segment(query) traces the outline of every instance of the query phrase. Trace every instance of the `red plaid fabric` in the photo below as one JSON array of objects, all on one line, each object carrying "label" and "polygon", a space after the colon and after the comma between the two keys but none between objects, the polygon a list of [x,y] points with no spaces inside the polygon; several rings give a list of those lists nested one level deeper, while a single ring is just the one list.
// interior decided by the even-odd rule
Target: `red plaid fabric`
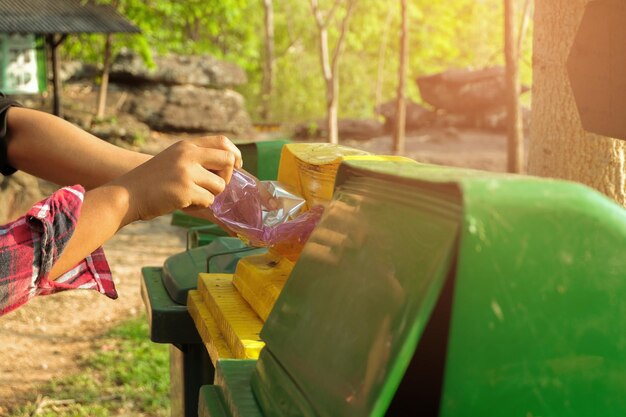
[{"label": "red plaid fabric", "polygon": [[24,304],[36,295],[47,295],[71,289],[93,289],[113,299],[118,297],[103,250],[99,248],[69,271],[54,281],[48,279],[48,274],[66,246],[75,228],[80,212],[84,195],[84,188],[78,185],[61,189],[48,198],[32,207],[26,215],[11,223],[0,227],[0,315],[6,314]]}]

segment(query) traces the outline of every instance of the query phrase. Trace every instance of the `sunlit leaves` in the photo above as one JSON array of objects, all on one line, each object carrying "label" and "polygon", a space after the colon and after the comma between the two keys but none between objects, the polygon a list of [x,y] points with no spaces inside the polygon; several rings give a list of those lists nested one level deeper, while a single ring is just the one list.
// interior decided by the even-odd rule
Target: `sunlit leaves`
[{"label": "sunlit leaves", "polygon": [[[263,28],[263,6],[261,0],[97,0],[102,4],[116,3],[119,11],[142,29],[142,35],[115,35],[114,51],[127,46],[148,57],[153,53],[210,54],[237,63],[247,71],[249,84],[241,88],[254,118],[258,107],[262,68]],[[480,67],[502,63],[503,32],[502,0],[409,0],[409,57],[408,90],[409,98],[420,101],[414,78],[456,67]],[[358,0],[345,42],[340,71],[340,117],[371,117],[378,91],[382,92],[382,101],[395,97],[398,68],[400,13],[399,0]],[[271,101],[273,118],[283,122],[317,119],[324,117],[324,92],[320,66],[315,23],[307,0],[274,0],[275,42],[275,83]],[[101,60],[104,36],[70,37],[65,46],[66,55],[97,62]],[[530,83],[531,28],[524,44],[521,72],[524,82]],[[336,25],[329,25],[330,44],[334,44],[338,34]],[[320,0],[320,8],[329,11],[332,0]],[[338,8],[335,23],[342,18],[343,9]]]}]

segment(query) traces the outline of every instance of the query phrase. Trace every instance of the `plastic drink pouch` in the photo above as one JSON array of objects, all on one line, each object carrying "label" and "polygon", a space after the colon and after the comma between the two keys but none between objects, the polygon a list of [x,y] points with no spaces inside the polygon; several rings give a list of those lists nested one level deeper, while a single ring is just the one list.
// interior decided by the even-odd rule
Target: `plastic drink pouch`
[{"label": "plastic drink pouch", "polygon": [[247,244],[254,246],[275,248],[280,253],[292,259],[297,256],[318,222],[323,212],[323,206],[318,205],[305,212],[306,201],[283,184],[276,181],[261,181],[243,170],[235,170],[229,183],[223,192],[217,195],[212,206],[215,217]]}]

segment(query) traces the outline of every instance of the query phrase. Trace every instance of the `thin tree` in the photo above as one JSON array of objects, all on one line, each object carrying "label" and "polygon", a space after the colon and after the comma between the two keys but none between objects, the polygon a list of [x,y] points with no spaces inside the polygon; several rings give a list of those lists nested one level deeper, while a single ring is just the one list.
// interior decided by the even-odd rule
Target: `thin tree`
[{"label": "thin tree", "polygon": [[274,63],[275,59],[274,44],[274,25],[273,2],[272,0],[263,0],[264,11],[265,15],[264,22],[264,60],[262,86],[262,99],[261,116],[262,120],[267,121],[270,119],[270,101],[273,88],[274,76]]},{"label": "thin tree", "polygon": [[383,86],[386,62],[385,58],[387,50],[389,34],[389,29],[391,25],[393,14],[393,8],[389,7],[383,29],[383,33],[379,47],[378,56],[378,61],[377,78],[375,92],[375,108],[378,108],[382,101]]},{"label": "thin tree", "polygon": [[521,87],[519,77],[518,43],[516,37],[516,0],[504,0],[504,48],[506,67],[506,90],[507,98],[506,102],[507,112],[508,163],[507,164],[508,171],[514,173],[522,173],[524,157],[523,152],[523,133],[519,97],[521,91]]},{"label": "thin tree", "polygon": [[[104,50],[103,67],[101,77],[101,81],[98,96],[98,103],[96,113],[96,118],[103,118],[105,114],[110,71],[112,52],[112,43],[113,33],[107,33],[105,40]],[[113,8],[118,9],[119,4],[119,0],[115,0],[110,3]]]},{"label": "thin tree", "polygon": [[[350,17],[352,15],[356,0],[335,0],[331,8],[326,14],[322,12],[319,6],[318,0],[310,0],[312,12],[315,19],[318,31],[318,40],[322,70],[325,83],[327,116],[326,124],[328,135],[328,141],[335,144],[338,143],[338,109],[339,87],[339,62],[342,51],[342,47],[348,30]],[[331,53],[329,49],[329,36],[328,29],[333,20],[335,14],[340,5],[345,3],[345,14],[341,20],[338,39]]]},{"label": "thin tree", "polygon": [[396,123],[394,135],[394,152],[397,154],[403,154],[405,149],[406,113],[406,84],[407,72],[408,50],[408,27],[407,4],[407,0],[400,0],[401,10],[400,52],[397,98],[396,113]]},{"label": "thin tree", "polygon": [[104,50],[104,59],[100,86],[98,96],[98,103],[96,115],[97,118],[103,118],[105,114],[107,93],[109,80],[109,76],[110,70],[112,38],[113,34],[110,33],[106,34]]},{"label": "thin tree", "polygon": [[524,39],[526,38],[526,34],[528,30],[531,12],[532,0],[525,0],[524,6],[522,14],[517,44],[518,60],[521,59]]}]

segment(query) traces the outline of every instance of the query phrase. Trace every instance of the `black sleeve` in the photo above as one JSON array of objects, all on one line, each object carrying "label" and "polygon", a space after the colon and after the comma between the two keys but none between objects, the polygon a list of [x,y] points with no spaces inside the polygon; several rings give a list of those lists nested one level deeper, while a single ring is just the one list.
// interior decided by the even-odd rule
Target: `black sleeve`
[{"label": "black sleeve", "polygon": [[8,134],[7,127],[7,115],[9,107],[14,106],[21,106],[19,103],[6,97],[0,91],[0,174],[7,176],[13,174],[16,170],[8,164],[7,157],[7,138]]}]

